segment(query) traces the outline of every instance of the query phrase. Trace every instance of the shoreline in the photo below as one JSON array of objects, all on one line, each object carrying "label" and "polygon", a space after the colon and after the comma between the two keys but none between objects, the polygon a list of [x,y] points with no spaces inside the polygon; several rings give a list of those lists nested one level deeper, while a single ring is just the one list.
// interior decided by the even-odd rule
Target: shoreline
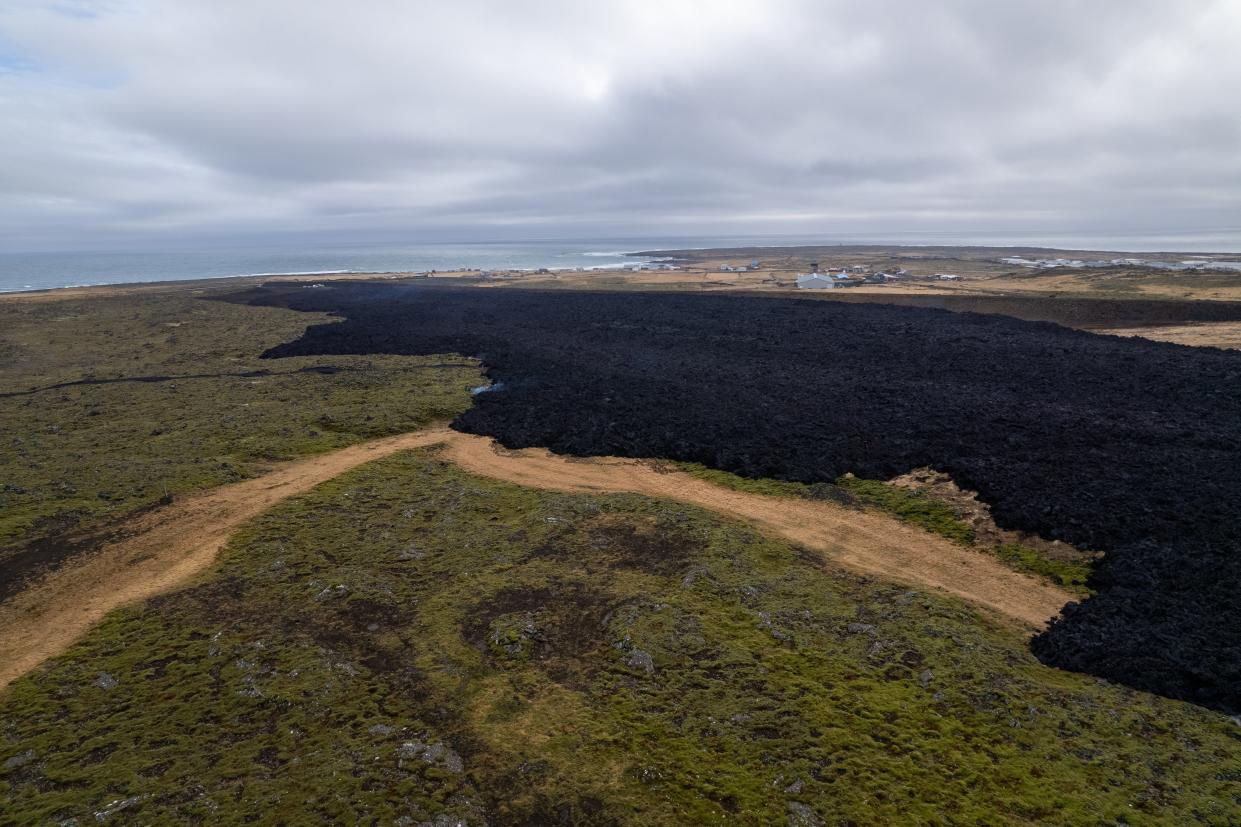
[{"label": "shoreline", "polygon": [[[112,282],[12,289],[0,287],[0,301],[13,297],[43,296],[71,291],[83,292],[116,290],[130,292],[144,288],[163,288],[179,285],[202,288],[226,282],[234,284],[248,284],[255,280],[266,281],[332,281],[357,278],[388,280],[433,278],[452,279],[476,278],[483,273],[535,274],[545,271],[552,273],[587,273],[625,270],[633,265],[627,263],[578,267],[565,266],[485,269],[481,268],[456,268],[449,270],[338,270],[256,273],[176,279],[159,279],[143,281]],[[634,256],[643,255],[638,253],[623,253]]]},{"label": "shoreline", "polygon": [[419,277],[418,273],[374,273],[343,271],[334,272],[253,274],[230,276],[216,276],[188,279],[172,279],[80,285],[13,290],[0,290],[0,302],[11,301],[30,301],[127,295],[140,292],[167,292],[175,290],[202,291],[217,287],[250,286],[267,282],[333,281],[351,278],[393,279]]},{"label": "shoreline", "polygon": [[[605,255],[630,257],[628,263],[540,267],[424,269],[326,269],[72,285],[0,291],[0,303],[45,302],[130,295],[211,294],[250,289],[266,284],[327,284],[345,281],[401,282],[458,286],[674,292],[731,292],[904,303],[902,296],[967,301],[972,297],[992,301],[1057,298],[1191,302],[1241,302],[1241,253],[1147,253],[1130,255],[1114,251],[936,245],[841,245],[830,246],[746,247],[620,251],[610,251]],[[818,267],[848,272],[848,292],[797,290],[797,275]],[[1178,325],[1198,321],[1188,317],[1174,320]],[[1225,346],[1236,346],[1230,329]]]}]

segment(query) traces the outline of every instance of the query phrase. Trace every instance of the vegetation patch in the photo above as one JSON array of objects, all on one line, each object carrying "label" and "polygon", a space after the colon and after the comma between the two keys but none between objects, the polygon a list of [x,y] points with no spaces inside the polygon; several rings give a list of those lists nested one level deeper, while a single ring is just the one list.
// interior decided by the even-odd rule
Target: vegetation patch
[{"label": "vegetation patch", "polygon": [[463,627],[463,638],[497,661],[540,661],[559,669],[601,645],[604,622],[610,607],[608,595],[579,580],[566,581],[558,578],[545,585],[522,587],[507,587],[482,595],[468,614]]},{"label": "vegetation patch", "polygon": [[630,495],[588,497],[537,491],[468,476],[427,448],[371,463],[278,506],[237,533],[208,581],[114,614],[65,655],[15,683],[0,698],[0,822],[18,825],[68,822],[215,823],[569,824],[888,823],[1225,824],[1241,819],[1241,759],[1235,723],[1218,713],[1043,666],[1031,657],[1020,635],[990,626],[962,603],[804,561],[793,547],[693,507]]},{"label": "vegetation patch", "polygon": [[1087,584],[1092,571],[1092,565],[1087,561],[1066,561],[1052,559],[1027,546],[1017,543],[999,545],[995,551],[999,558],[1015,568],[1044,577],[1082,596],[1088,596],[1091,592]]},{"label": "vegetation patch", "polygon": [[263,349],[300,333],[308,319],[301,313],[207,301],[184,294],[0,303],[0,342],[11,357],[0,361],[0,574],[0,597],[18,586],[23,578],[97,543],[125,517],[186,492],[236,481],[258,472],[269,462],[335,449],[358,441],[412,430],[456,415],[470,405],[468,389],[481,381],[477,364],[457,356],[363,356],[299,357],[277,365],[255,358]]},{"label": "vegetation patch", "polygon": [[668,573],[683,570],[702,549],[703,540],[684,531],[681,526],[666,523],[654,518],[643,521],[628,519],[619,520],[605,514],[586,522],[560,528],[537,550],[537,554],[564,557],[587,554],[597,559],[606,560],[612,565]]},{"label": "vegetation patch", "polygon": [[1001,543],[994,545],[982,542],[971,525],[960,518],[952,506],[928,494],[882,481],[859,479],[848,474],[835,484],[808,484],[766,479],[750,479],[692,463],[677,463],[678,469],[720,486],[755,494],[830,501],[845,505],[870,506],[959,543],[992,553],[1011,568],[1041,577],[1084,597],[1092,593],[1087,585],[1093,566],[1089,559],[1060,560],[1052,558],[1033,547],[1019,543]]},{"label": "vegetation patch", "polygon": [[856,497],[858,501],[888,512],[905,521],[964,545],[973,545],[975,538],[973,527],[959,519],[951,507],[922,493],[893,486],[881,481],[861,479],[846,475],[840,479],[839,484]]},{"label": "vegetation patch", "polygon": [[925,494],[894,486],[880,480],[863,480],[847,474],[835,482],[810,484],[765,478],[750,479],[694,463],[675,463],[679,469],[715,485],[758,495],[832,501],[843,505],[870,506],[884,511],[905,521],[965,545],[973,545],[975,538],[972,527],[958,518],[951,507]]},{"label": "vegetation patch", "polygon": [[812,491],[823,486],[813,486],[803,483],[767,478],[748,478],[693,462],[679,462],[673,464],[676,469],[718,486],[733,490],[765,496],[813,499]]}]

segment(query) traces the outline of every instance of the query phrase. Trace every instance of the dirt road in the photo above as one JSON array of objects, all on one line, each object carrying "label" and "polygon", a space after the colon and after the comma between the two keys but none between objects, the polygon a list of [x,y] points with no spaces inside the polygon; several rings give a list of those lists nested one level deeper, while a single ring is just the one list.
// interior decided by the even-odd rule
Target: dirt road
[{"label": "dirt road", "polygon": [[170,505],[140,515],[128,527],[132,536],[62,567],[0,605],[0,689],[44,660],[59,654],[114,608],[175,589],[206,569],[237,527],[287,498],[307,492],[315,486],[364,463],[404,450],[442,441],[449,432],[445,429],[431,429],[360,444],[288,463],[258,477],[178,499]]},{"label": "dirt road", "polygon": [[826,559],[862,572],[954,595],[1038,630],[1074,596],[1044,582],[1007,569],[990,556],[957,545],[886,516],[825,503],[762,496],[721,488],[683,473],[662,471],[640,461],[609,458],[584,460],[558,456],[537,448],[517,452],[500,449],[489,440],[440,427],[374,441],[288,463],[256,478],[188,497],[134,519],[132,535],[52,574],[0,605],[0,688],[66,648],[113,609],[175,589],[206,570],[237,527],[280,502],[362,464],[410,448],[444,444],[444,455],[470,473],[546,490],[592,493],[631,492],[689,503],[748,521],[761,530],[823,553]]}]

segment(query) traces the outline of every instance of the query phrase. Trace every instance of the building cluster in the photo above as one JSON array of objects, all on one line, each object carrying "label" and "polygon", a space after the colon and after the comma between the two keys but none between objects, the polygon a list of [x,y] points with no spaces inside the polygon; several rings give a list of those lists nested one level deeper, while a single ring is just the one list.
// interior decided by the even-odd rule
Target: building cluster
[{"label": "building cluster", "polygon": [[721,267],[721,271],[726,272],[738,272],[757,271],[760,267],[760,263],[758,259],[753,259],[748,266],[742,266],[724,265]]},{"label": "building cluster", "polygon": [[809,272],[798,275],[796,279],[796,287],[800,289],[835,289],[859,286],[865,284],[887,284],[895,282],[922,280],[955,281],[961,279],[960,275],[945,273],[931,275],[915,275],[901,267],[884,271],[875,271],[868,265],[855,265],[837,268],[828,267],[824,273],[820,271],[818,263],[811,263]]},{"label": "building cluster", "polygon": [[668,263],[656,262],[648,262],[641,264],[631,265],[627,267],[628,271],[635,273],[645,271],[676,271],[680,269],[678,266]]},{"label": "building cluster", "polygon": [[1088,260],[1059,258],[1051,259],[1029,259],[1018,256],[1000,258],[1001,263],[1017,266],[1040,269],[1066,268],[1071,269],[1129,267],[1141,267],[1160,270],[1185,271],[1219,270],[1224,271],[1241,271],[1241,262],[1206,259],[1194,259],[1178,261],[1164,261],[1129,257],[1123,258]]}]

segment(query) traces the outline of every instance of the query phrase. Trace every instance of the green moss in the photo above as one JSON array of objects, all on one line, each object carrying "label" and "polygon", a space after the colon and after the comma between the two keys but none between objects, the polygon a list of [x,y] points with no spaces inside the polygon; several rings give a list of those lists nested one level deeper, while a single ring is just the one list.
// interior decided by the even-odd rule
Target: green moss
[{"label": "green moss", "polygon": [[973,544],[975,537],[972,527],[958,518],[951,507],[924,494],[881,482],[850,477],[843,477],[837,482],[862,502],[884,510],[906,521],[962,544],[968,545]]},{"label": "green moss", "polygon": [[1087,596],[1092,592],[1086,585],[1092,570],[1092,566],[1089,560],[1071,561],[1055,560],[1047,557],[1035,549],[1016,543],[1000,545],[996,550],[996,554],[1009,565],[1020,570],[1046,578],[1082,596]]},{"label": "green moss", "polygon": [[974,542],[974,531],[970,526],[959,519],[951,507],[923,494],[875,480],[867,480],[849,476],[842,477],[834,484],[806,484],[764,478],[750,479],[694,463],[676,463],[678,468],[696,477],[723,487],[766,496],[793,497],[856,503],[880,509],[908,522],[968,546]]},{"label": "green moss", "polygon": [[[262,350],[300,335],[307,324],[326,319],[286,310],[232,305],[179,294],[0,304],[0,431],[5,437],[0,455],[0,558],[33,539],[85,529],[122,517],[168,496],[234,481],[256,473],[267,462],[330,450],[362,440],[416,429],[433,421],[451,418],[469,405],[468,389],[481,381],[478,366],[462,357],[344,356],[259,360]],[[84,380],[105,380],[106,384],[55,385]],[[132,381],[169,376],[165,381]]]},{"label": "green moss", "polygon": [[[952,507],[925,494],[880,481],[844,476],[835,485],[823,484],[810,485],[771,479],[749,479],[694,463],[675,463],[678,468],[696,477],[723,487],[765,496],[805,498],[859,504],[879,509],[900,519],[964,545],[976,545],[976,536],[972,526],[958,518]],[[1019,544],[1002,544],[989,550],[1011,568],[1044,578],[1077,594],[1087,596],[1092,592],[1086,585],[1092,569],[1091,560],[1063,561],[1049,558],[1034,548]]]},{"label": "green moss", "polygon": [[470,477],[425,449],[374,462],[279,507],[238,532],[209,581],[115,615],[67,654],[14,684],[0,699],[0,823],[40,824],[72,818],[87,824],[111,802],[132,801],[123,817],[142,822],[287,823],[428,821],[443,813],[477,824],[598,824],[785,823],[794,804],[810,807],[827,823],[1223,824],[1241,820],[1236,726],[1222,715],[1044,667],[1029,655],[1022,635],[989,626],[962,603],[824,567],[740,524],[682,505],[633,496],[586,497],[537,491]]},{"label": "green moss", "polygon": [[810,498],[811,486],[800,483],[764,478],[754,479],[742,477],[731,473],[715,469],[696,463],[679,462],[674,464],[677,468],[693,476],[719,486],[734,490],[766,496]]}]

